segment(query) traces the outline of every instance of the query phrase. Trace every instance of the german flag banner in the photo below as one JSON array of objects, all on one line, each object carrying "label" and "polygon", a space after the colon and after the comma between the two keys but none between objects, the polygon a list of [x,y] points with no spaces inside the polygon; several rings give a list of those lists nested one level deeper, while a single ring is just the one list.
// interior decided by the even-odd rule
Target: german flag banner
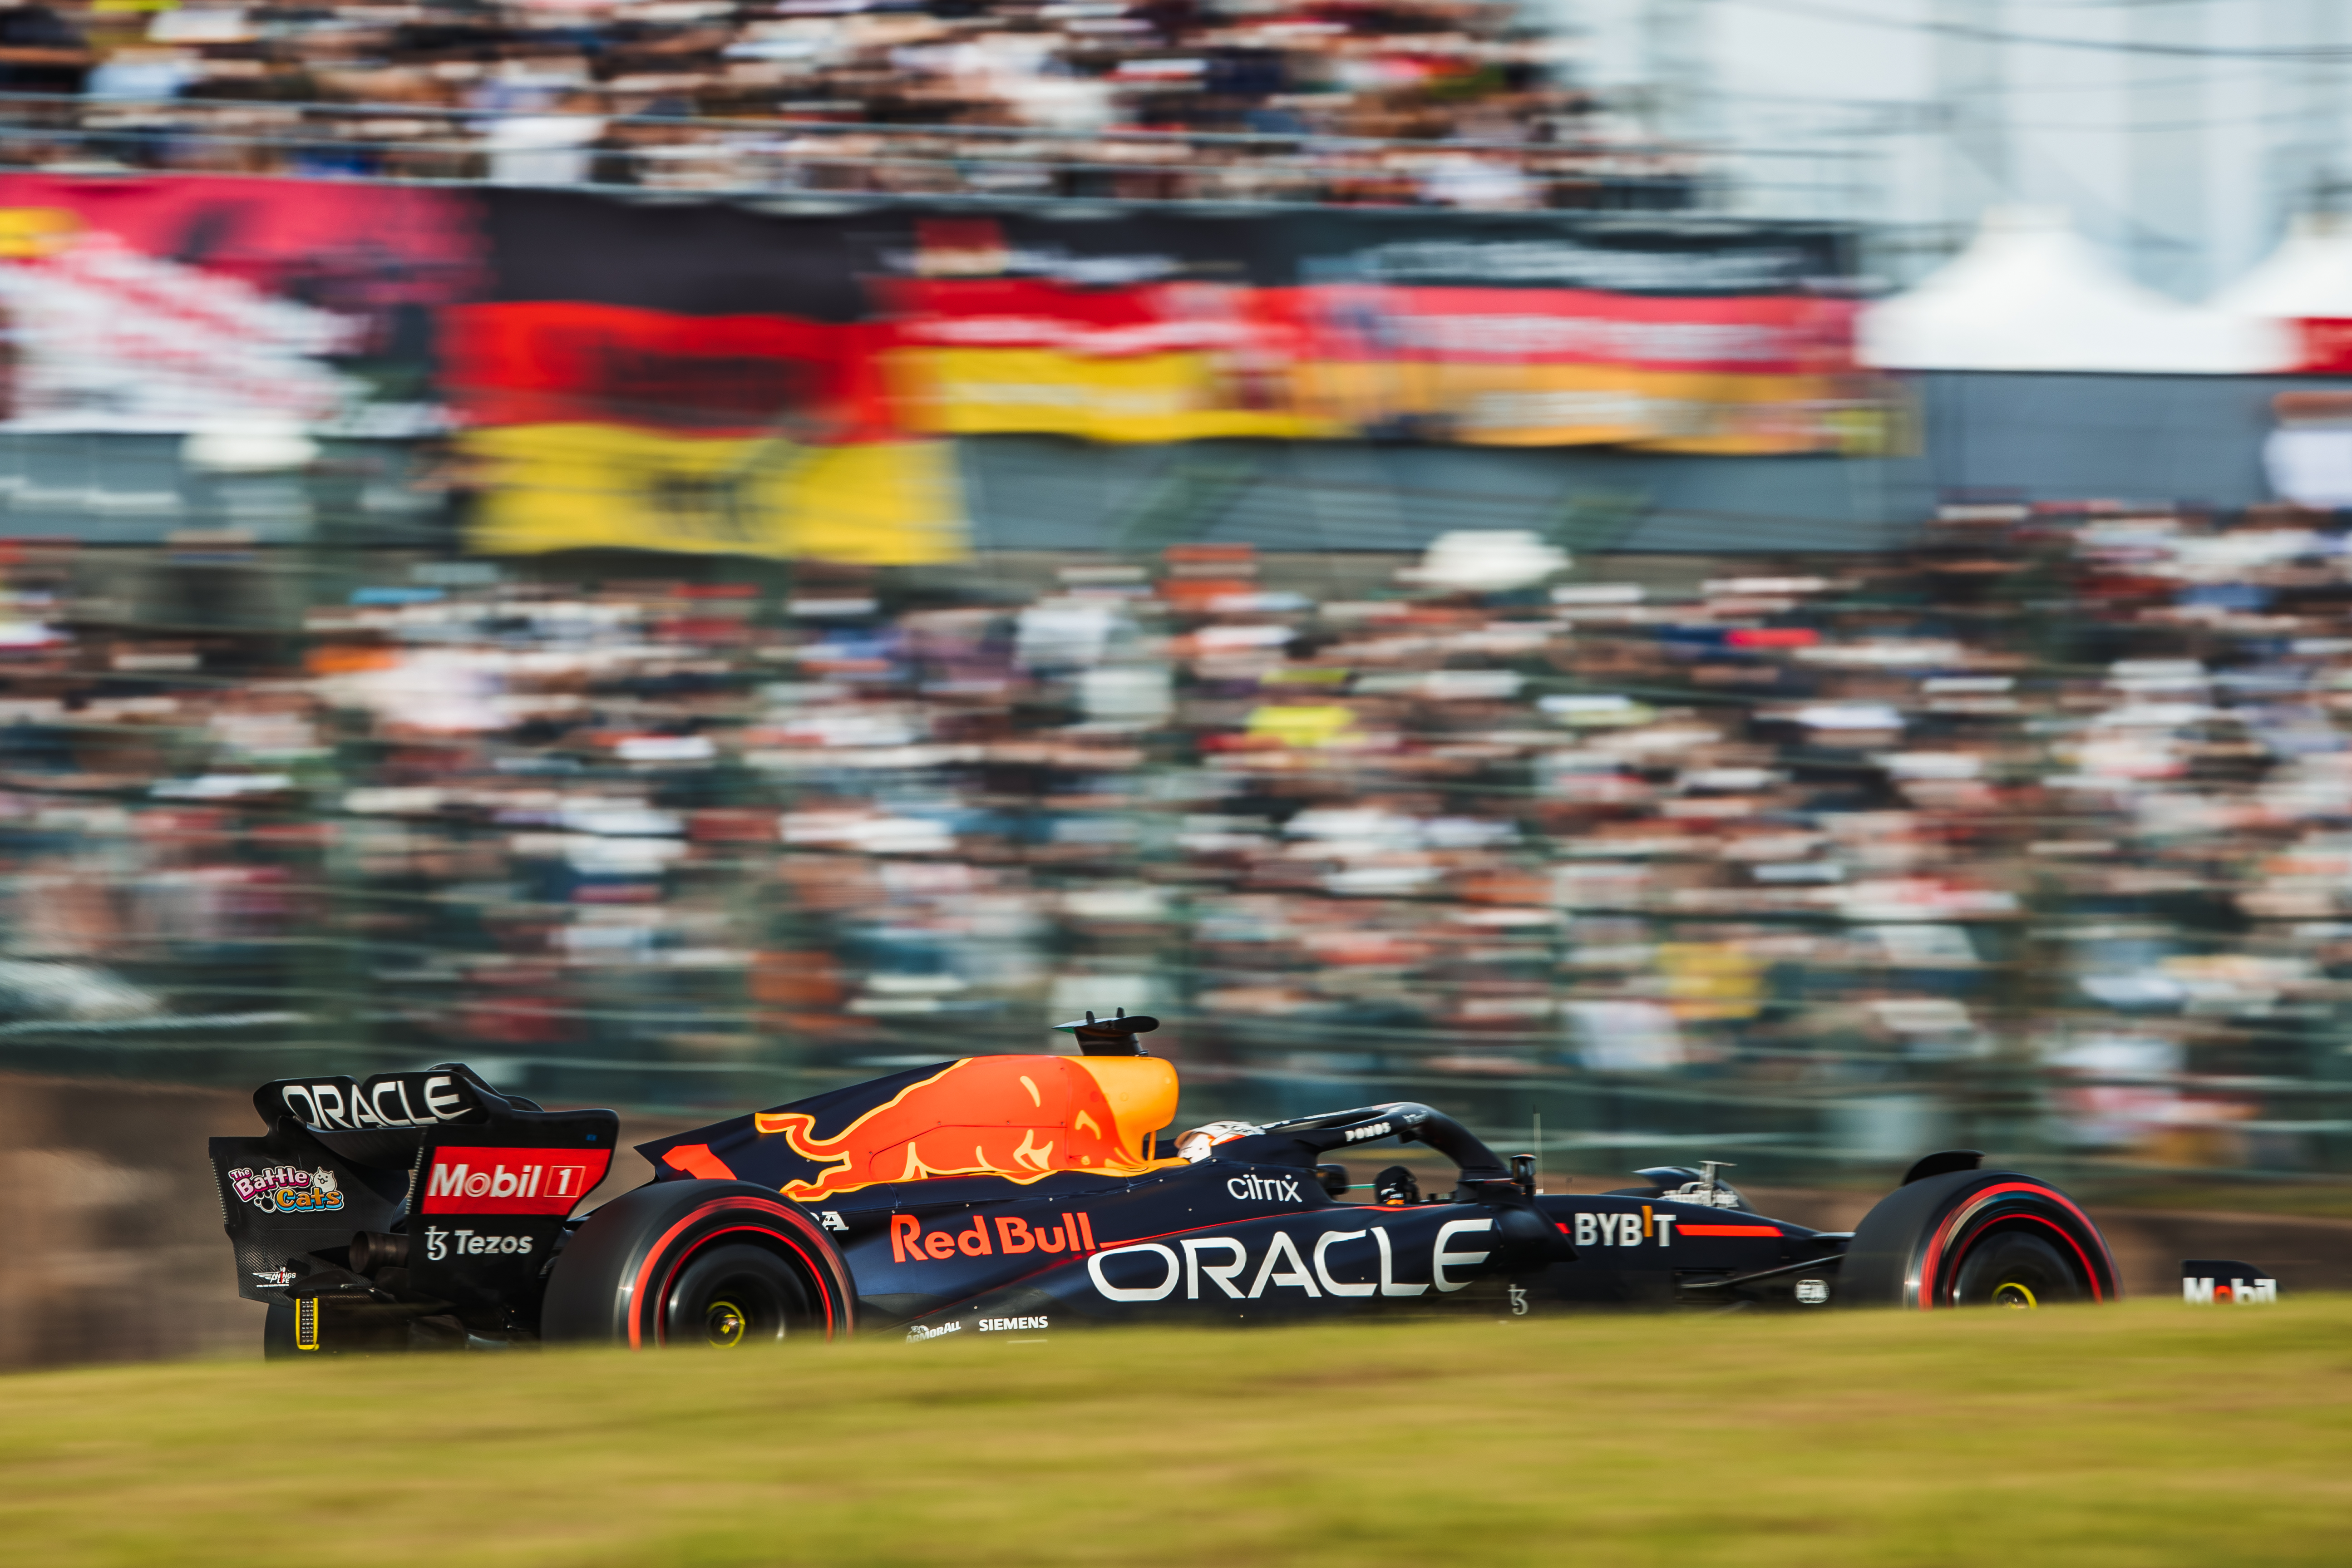
[{"label": "german flag banner", "polygon": [[1312,409],[1302,397],[1297,369],[1309,362],[1299,323],[1286,317],[1284,291],[1208,282],[1174,282],[1093,290],[1051,279],[922,279],[882,285],[898,326],[889,355],[892,390],[904,417],[916,427],[949,434],[1043,433],[1108,441],[1174,441],[1224,437],[1305,439],[1353,435],[1341,409]]},{"label": "german flag banner", "polygon": [[501,553],[599,544],[925,563],[964,552],[953,439],[1012,432],[1111,442],[1373,439],[1524,447],[1604,444],[1701,455],[1876,451],[1891,399],[1853,361],[1855,291],[1851,234],[1832,227],[1670,219],[1353,210],[1209,214],[1075,203],[986,211],[519,190],[428,189],[243,178],[0,174],[0,308],[15,331],[0,410],[16,428],[163,432],[238,425],[404,440],[451,431],[482,481],[473,542]]},{"label": "german flag banner", "polygon": [[1854,289],[1847,237],[1828,228],[1335,212],[1240,218],[913,216],[907,242],[867,257],[875,296],[892,322],[889,393],[908,426],[948,434],[1042,432],[1111,441],[1168,441],[1217,437],[1364,437],[1521,446],[1608,443],[1694,453],[1759,454],[1871,449],[1885,399],[1853,361]]},{"label": "german flag banner", "polygon": [[891,326],[890,392],[911,426],[948,434],[1042,433],[1107,441],[1153,442],[1240,437],[1298,439],[1352,436],[1350,426],[1302,405],[1294,375],[1311,350],[1283,295],[1295,270],[1283,247],[1288,236],[1277,218],[1177,218],[1132,214],[1073,220],[1036,216],[913,216],[903,243],[870,254],[874,292]]},{"label": "german flag banner", "polygon": [[473,542],[492,553],[613,545],[907,564],[955,560],[965,552],[951,447],[898,415],[884,380],[889,324],[872,308],[855,258],[888,236],[866,237],[853,222],[771,216],[718,203],[650,204],[563,193],[498,191],[481,197],[491,280],[488,298],[444,310],[441,338],[445,388],[486,481]]},{"label": "german flag banner", "polygon": [[491,225],[501,289],[541,302],[555,295],[667,311],[640,321],[505,302],[465,314],[477,347],[451,354],[483,418],[571,399],[651,427],[709,431],[765,422],[841,442],[1024,433],[1114,442],[1373,438],[1513,446],[1611,444],[1697,454],[1787,454],[1875,450],[1885,397],[1853,360],[1855,293],[1849,235],[1820,226],[1364,212],[1207,216],[1072,207],[993,214],[877,209],[828,217],[768,218],[718,205],[629,207],[583,197],[492,197],[504,216]]}]

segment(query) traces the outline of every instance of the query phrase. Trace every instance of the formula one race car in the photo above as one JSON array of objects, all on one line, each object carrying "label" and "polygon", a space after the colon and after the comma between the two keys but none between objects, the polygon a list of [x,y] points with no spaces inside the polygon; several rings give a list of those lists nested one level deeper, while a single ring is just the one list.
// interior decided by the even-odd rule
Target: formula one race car
[{"label": "formula one race car", "polygon": [[[1545,1314],[1583,1307],[2036,1306],[2116,1299],[2117,1272],[2098,1230],[2067,1195],[2029,1175],[1984,1170],[1971,1151],[1927,1156],[1852,1234],[1820,1232],[1759,1215],[1715,1170],[1647,1169],[1642,1185],[1598,1194],[1538,1194],[1531,1155],[1503,1160],[1454,1120],[1420,1103],[1390,1103],[1261,1125],[1222,1121],[1166,1140],[1178,1099],[1173,1068],[1139,1048],[1151,1018],[1073,1024],[1081,1055],[988,1055],[915,1068],[639,1146],[657,1177],[572,1218],[613,1161],[618,1120],[611,1110],[546,1112],[454,1065],[371,1079],[276,1081],[256,1091],[267,1134],[211,1142],[243,1295],[269,1304],[268,1352],[573,1342],[731,1347],[889,1330],[917,1340],[1159,1320],[1277,1322],[1373,1313]],[[1380,1173],[1367,1204],[1329,1155],[1389,1139],[1427,1145],[1459,1169],[1451,1190],[1424,1195],[1402,1164]]]}]

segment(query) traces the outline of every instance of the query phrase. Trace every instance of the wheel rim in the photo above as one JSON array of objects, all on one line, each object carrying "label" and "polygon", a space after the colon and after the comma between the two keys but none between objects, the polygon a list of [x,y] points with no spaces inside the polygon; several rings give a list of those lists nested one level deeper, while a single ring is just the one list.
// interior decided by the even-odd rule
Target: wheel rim
[{"label": "wheel rim", "polygon": [[761,1247],[736,1244],[699,1249],[682,1261],[667,1288],[660,1331],[660,1342],[749,1352],[759,1346],[780,1342],[814,1320],[817,1309],[809,1284],[786,1260]]},{"label": "wheel rim", "polygon": [[2005,1281],[1993,1289],[1990,1299],[1992,1305],[2015,1310],[2033,1310],[2038,1308],[2039,1302],[2032,1289],[2023,1284],[2013,1281]]},{"label": "wheel rim", "polygon": [[743,1342],[749,1327],[749,1316],[742,1308],[731,1300],[721,1299],[711,1302],[705,1312],[705,1333],[709,1344],[716,1348],[727,1349],[738,1347]]}]

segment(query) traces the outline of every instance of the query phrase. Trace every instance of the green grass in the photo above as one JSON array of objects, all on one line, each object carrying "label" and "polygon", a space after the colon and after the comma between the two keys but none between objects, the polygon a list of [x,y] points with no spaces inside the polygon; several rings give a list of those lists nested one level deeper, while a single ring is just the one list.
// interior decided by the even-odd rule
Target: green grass
[{"label": "green grass", "polygon": [[1071,1335],[1046,1342],[873,1341],[784,1355],[556,1353],[105,1368],[0,1378],[0,1563],[37,1564],[194,1564],[532,1568],[1109,1564],[1674,1564],[1676,1568],[1947,1565],[2342,1564],[2352,1561],[2352,1299],[2311,1300],[2271,1309],[2189,1310],[2169,1300],[2054,1312],[1706,1319],[1638,1317],[1294,1331]]}]

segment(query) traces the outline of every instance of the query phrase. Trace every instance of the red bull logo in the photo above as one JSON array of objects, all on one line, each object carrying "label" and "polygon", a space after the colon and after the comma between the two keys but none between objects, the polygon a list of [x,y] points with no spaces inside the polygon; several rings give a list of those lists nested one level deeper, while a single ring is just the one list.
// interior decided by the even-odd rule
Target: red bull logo
[{"label": "red bull logo", "polygon": [[1173,1068],[1162,1058],[1005,1056],[965,1058],[905,1089],[830,1136],[817,1137],[814,1116],[788,1110],[755,1114],[758,1132],[780,1137],[799,1155],[825,1168],[814,1178],[784,1184],[782,1195],[805,1203],[880,1184],[969,1175],[997,1175],[1024,1184],[1062,1170],[1133,1174],[1164,1163],[1150,1158],[1150,1135],[1172,1121],[1177,1092]]},{"label": "red bull logo", "polygon": [[894,1262],[910,1262],[1027,1253],[1083,1254],[1097,1250],[1089,1214],[1075,1211],[1050,1226],[1016,1216],[974,1216],[969,1225],[926,1231],[915,1215],[893,1215],[889,1227]]}]

